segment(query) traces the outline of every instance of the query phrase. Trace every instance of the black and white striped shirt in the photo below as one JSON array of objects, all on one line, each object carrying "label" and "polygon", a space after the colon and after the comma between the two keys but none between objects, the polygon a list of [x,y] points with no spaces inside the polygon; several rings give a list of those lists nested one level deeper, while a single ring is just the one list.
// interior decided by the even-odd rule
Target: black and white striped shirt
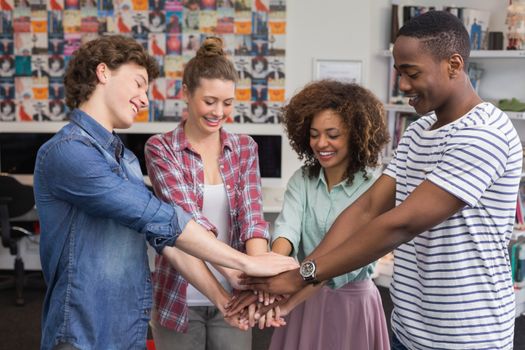
[{"label": "black and white striped shirt", "polygon": [[410,125],[400,142],[394,158],[384,173],[396,179],[396,204],[403,202],[422,181],[428,180],[465,202],[466,206],[442,223],[420,234],[408,243],[400,245],[395,251],[394,274],[391,293],[395,308],[392,314],[392,327],[397,337],[408,349],[511,349],[513,345],[515,306],[507,247],[514,224],[517,194],[522,168],[522,148],[518,134],[506,114],[491,104],[485,102],[478,105],[463,117],[438,129],[430,130],[437,119],[435,114],[424,116]]}]

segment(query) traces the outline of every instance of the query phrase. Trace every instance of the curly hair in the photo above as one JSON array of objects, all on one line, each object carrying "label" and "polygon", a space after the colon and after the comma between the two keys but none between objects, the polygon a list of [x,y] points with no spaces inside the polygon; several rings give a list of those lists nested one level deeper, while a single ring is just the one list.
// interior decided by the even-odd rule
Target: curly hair
[{"label": "curly hair", "polygon": [[[436,60],[448,59],[452,54],[457,53],[461,55],[465,63],[467,62],[470,54],[470,42],[469,35],[464,25],[458,17],[446,11],[430,11],[419,16],[413,18],[398,30],[396,37],[402,36],[413,37],[421,40],[424,47]],[[464,68],[467,69],[467,63]]]},{"label": "curly hair", "polygon": [[379,165],[379,153],[389,140],[389,136],[385,121],[385,111],[382,103],[368,90],[356,84],[346,83],[330,80],[322,80],[308,84],[290,100],[283,110],[283,122],[292,149],[297,153],[300,160],[304,160],[303,172],[310,177],[318,176],[321,170],[321,166],[310,145],[310,128],[314,117],[325,110],[333,110],[339,115],[348,131],[348,140],[349,160],[347,168],[342,180],[346,178],[348,183],[352,184],[356,173],[362,172],[364,179],[368,178],[366,167],[375,167]]},{"label": "curly hair", "polygon": [[77,108],[84,102],[88,100],[95,89],[98,82],[96,71],[97,66],[101,63],[105,63],[110,70],[115,70],[124,64],[130,63],[134,63],[145,68],[150,82],[159,76],[159,68],[155,58],[149,55],[142,45],[132,38],[120,35],[112,35],[97,38],[82,45],[79,49],[75,51],[66,69],[64,80],[66,105],[71,109]]},{"label": "curly hair", "polygon": [[183,82],[187,87],[191,95],[200,84],[200,78],[211,79],[219,79],[236,82],[237,80],[237,73],[234,65],[227,57],[223,49],[223,40],[217,37],[207,37],[203,42],[196,54],[185,66],[183,74]]}]

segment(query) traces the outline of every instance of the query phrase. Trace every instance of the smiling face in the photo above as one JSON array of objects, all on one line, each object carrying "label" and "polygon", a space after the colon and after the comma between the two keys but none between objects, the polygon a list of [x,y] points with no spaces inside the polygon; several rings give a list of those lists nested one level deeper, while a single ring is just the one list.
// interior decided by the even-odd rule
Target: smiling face
[{"label": "smiling face", "polygon": [[394,66],[399,75],[399,88],[405,95],[410,98],[409,104],[414,107],[418,114],[423,115],[435,110],[442,108],[446,103],[450,96],[451,90],[451,80],[449,74],[449,65],[447,60],[438,60],[433,57],[427,49],[422,45],[421,40],[413,37],[400,36],[396,39],[393,51],[393,55],[395,63]]},{"label": "smiling face", "polygon": [[106,70],[105,74],[107,78],[104,87],[104,94],[105,106],[107,110],[107,116],[105,117],[109,125],[115,128],[129,128],[132,124],[139,110],[148,107],[148,101],[147,93],[148,87],[148,75],[145,68],[133,63],[128,63],[121,66],[115,70]]},{"label": "smiling face", "polygon": [[235,93],[235,83],[229,80],[213,79],[209,79],[201,78],[199,84],[191,94],[184,84],[183,91],[184,97],[187,103],[189,116],[187,122],[188,126],[197,128],[201,132],[207,134],[217,132],[225,121],[231,114],[233,110],[233,105]]},{"label": "smiling face", "polygon": [[333,110],[329,109],[321,112],[314,116],[310,128],[310,146],[316,158],[324,169],[327,177],[331,174],[337,174],[340,182],[347,168],[349,159],[348,149],[349,133],[340,115]]}]

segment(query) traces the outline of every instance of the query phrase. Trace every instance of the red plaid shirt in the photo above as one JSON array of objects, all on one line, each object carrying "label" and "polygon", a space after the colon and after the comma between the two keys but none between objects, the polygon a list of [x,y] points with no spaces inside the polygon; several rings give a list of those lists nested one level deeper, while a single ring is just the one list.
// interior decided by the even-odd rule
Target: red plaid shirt
[{"label": "red plaid shirt", "polygon": [[[268,224],[263,218],[261,188],[257,151],[257,144],[249,136],[228,133],[222,128],[220,132],[222,151],[219,161],[219,168],[227,193],[230,211],[230,245],[240,251],[245,251],[245,241],[254,238],[262,238],[269,239]],[[186,137],[181,123],[176,129],[168,133],[154,136],[147,141],[145,155],[149,176],[158,197],[167,202],[176,204],[192,215],[194,220],[207,229],[216,231],[215,227],[202,215],[204,174],[202,160],[199,154],[193,150]],[[157,256],[155,271],[153,275],[154,300],[160,325],[184,333],[188,326],[188,308],[186,300],[187,281],[169,263],[163,256]]]}]

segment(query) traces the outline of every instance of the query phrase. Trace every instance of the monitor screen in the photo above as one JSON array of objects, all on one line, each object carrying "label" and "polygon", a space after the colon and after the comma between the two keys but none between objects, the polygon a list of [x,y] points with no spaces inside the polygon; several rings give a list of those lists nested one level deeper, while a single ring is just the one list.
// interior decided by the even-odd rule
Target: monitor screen
[{"label": "monitor screen", "polygon": [[263,178],[280,178],[282,175],[281,170],[282,148],[282,136],[278,135],[250,135],[258,145],[259,166],[262,179]]},{"label": "monitor screen", "polygon": [[55,134],[51,133],[0,133],[0,172],[15,174],[33,174],[38,149]]},{"label": "monitor screen", "polygon": [[[55,134],[51,133],[0,133],[0,172],[16,174],[33,174],[38,149]],[[261,178],[281,178],[282,143],[282,136],[278,135],[250,135],[258,145],[258,152]],[[145,144],[152,134],[144,133],[118,133],[126,147],[132,151],[138,158],[143,174],[147,174],[144,155],[144,148]]]}]

